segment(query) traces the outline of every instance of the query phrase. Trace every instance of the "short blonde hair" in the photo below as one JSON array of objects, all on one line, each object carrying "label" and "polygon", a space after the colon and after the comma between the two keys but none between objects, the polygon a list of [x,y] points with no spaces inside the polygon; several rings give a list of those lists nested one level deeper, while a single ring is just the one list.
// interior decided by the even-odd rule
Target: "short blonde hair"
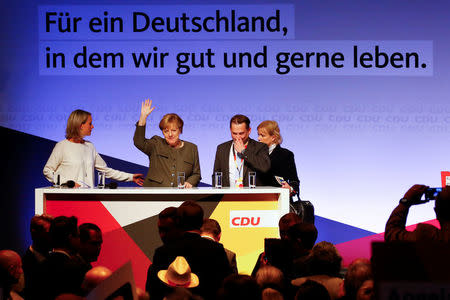
[{"label": "short blonde hair", "polygon": [[182,133],[183,129],[184,122],[183,121],[177,114],[173,113],[169,113],[169,114],[164,115],[159,124],[160,131],[161,130],[163,130],[168,127],[169,124],[174,123],[175,123],[178,128],[180,129],[180,133]]},{"label": "short blonde hair", "polygon": [[81,125],[87,122],[89,116],[91,116],[91,113],[80,109],[76,109],[78,110],[73,111],[70,115],[67,122],[66,133],[66,139],[77,138],[81,138],[80,133]]},{"label": "short blonde hair", "polygon": [[255,280],[257,281],[258,285],[262,287],[266,285],[271,285],[281,287],[283,286],[284,278],[282,271],[275,267],[270,265],[265,265],[258,270],[255,276]]},{"label": "short blonde hair", "polygon": [[275,143],[277,144],[281,144],[283,140],[281,134],[280,135],[280,130],[277,122],[272,120],[267,120],[260,123],[257,128],[258,130],[261,129],[265,129],[270,136],[275,136]]}]

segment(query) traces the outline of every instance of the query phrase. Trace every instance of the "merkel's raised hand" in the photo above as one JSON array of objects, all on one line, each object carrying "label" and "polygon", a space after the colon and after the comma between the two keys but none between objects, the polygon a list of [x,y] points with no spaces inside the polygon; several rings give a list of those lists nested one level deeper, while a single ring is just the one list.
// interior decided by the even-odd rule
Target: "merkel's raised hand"
[{"label": "merkel's raised hand", "polygon": [[146,119],[155,108],[156,107],[152,107],[152,100],[148,99],[147,99],[141,103],[141,113],[140,118],[138,123],[141,127],[142,126],[146,124]]}]

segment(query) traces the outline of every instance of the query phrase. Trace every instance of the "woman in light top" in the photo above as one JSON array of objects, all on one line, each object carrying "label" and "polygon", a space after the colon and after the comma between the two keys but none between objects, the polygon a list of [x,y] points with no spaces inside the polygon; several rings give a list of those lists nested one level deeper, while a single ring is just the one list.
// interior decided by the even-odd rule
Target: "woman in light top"
[{"label": "woman in light top", "polygon": [[143,184],[142,174],[132,174],[116,170],[109,168],[97,151],[92,143],[84,139],[86,136],[90,136],[93,128],[91,113],[81,110],[75,110],[70,115],[67,122],[66,133],[66,138],[56,144],[43,170],[44,175],[50,182],[54,182],[58,176],[61,184],[71,181],[75,181],[75,187],[94,187],[94,169],[105,173],[106,177],[119,181],[133,181],[139,185]]},{"label": "woman in light top", "polygon": [[293,153],[285,148],[280,147],[282,140],[278,123],[274,121],[267,120],[260,123],[257,128],[258,132],[258,140],[263,143],[267,144],[269,148],[269,155],[271,162],[271,169],[266,174],[265,182],[269,185],[279,187],[280,184],[275,177],[281,177],[285,180],[281,185],[282,187],[290,189],[292,195],[298,194],[299,190],[299,182]]},{"label": "woman in light top", "polygon": [[198,150],[196,145],[180,139],[180,134],[182,133],[184,122],[178,115],[173,113],[167,114],[163,117],[159,124],[161,130],[164,138],[156,135],[149,139],[145,138],[146,121],[151,112],[156,108],[152,106],[152,101],[148,99],[141,104],[141,112],[139,120],[136,126],[134,137],[134,143],[137,148],[148,155],[150,163],[148,173],[144,181],[144,186],[149,187],[177,187],[177,177],[179,172],[184,172],[185,176],[185,182],[184,187],[189,188],[197,186],[201,179]]}]

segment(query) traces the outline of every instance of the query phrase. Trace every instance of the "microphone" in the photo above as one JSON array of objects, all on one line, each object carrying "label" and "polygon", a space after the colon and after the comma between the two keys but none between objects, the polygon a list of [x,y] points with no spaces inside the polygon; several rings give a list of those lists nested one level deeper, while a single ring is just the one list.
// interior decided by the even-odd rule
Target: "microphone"
[{"label": "microphone", "polygon": [[56,188],[60,188],[60,174],[55,174],[54,176],[54,180],[53,187]]},{"label": "microphone", "polygon": [[73,180],[69,180],[65,183],[61,184],[62,187],[73,188],[75,187],[75,182]]},{"label": "microphone", "polygon": [[114,189],[116,189],[118,186],[117,182],[111,182],[107,184],[105,184],[105,188]]}]

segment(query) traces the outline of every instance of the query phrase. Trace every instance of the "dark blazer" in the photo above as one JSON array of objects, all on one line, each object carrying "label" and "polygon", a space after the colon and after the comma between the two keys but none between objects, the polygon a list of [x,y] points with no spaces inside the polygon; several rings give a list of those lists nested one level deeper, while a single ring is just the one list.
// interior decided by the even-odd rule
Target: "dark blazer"
[{"label": "dark blazer", "polygon": [[280,184],[276,181],[275,176],[283,177],[298,194],[299,190],[299,181],[297,173],[295,161],[293,152],[287,149],[280,147],[280,145],[277,145],[270,155],[271,167],[269,171],[264,176],[264,180],[268,186],[280,187]]},{"label": "dark blazer", "polygon": [[238,274],[237,263],[236,257],[236,253],[228,249],[224,248],[225,251],[233,273]]},{"label": "dark blazer", "polygon": [[216,293],[225,277],[232,273],[226,254],[222,245],[209,239],[203,238],[198,234],[188,232],[183,234],[181,238],[156,249],[153,259],[152,265],[149,267],[147,276],[146,289],[149,293],[151,299],[156,300],[162,299],[170,290],[157,276],[158,271],[163,270],[167,270],[168,266],[174,261],[177,256],[184,256],[191,268],[191,271],[199,277],[199,286],[192,289],[192,292],[201,296],[206,300],[215,299]]},{"label": "dark blazer", "polygon": [[[39,289],[37,282],[38,282],[39,272],[39,268],[41,263],[33,252],[28,248],[22,258],[22,266],[24,274],[25,283],[24,292],[25,299],[38,299],[35,294],[38,293]],[[45,260],[48,254],[49,253],[41,254]]]},{"label": "dark blazer", "polygon": [[[265,185],[263,179],[263,173],[267,172],[270,168],[270,161],[268,153],[268,148],[266,144],[258,142],[252,139],[249,139],[247,147],[244,152],[244,159],[243,176],[244,186],[248,186],[248,173],[253,171],[256,172],[256,185],[261,186]],[[216,172],[222,172],[222,187],[230,187],[229,174],[229,160],[230,150],[233,141],[229,141],[219,145],[216,152],[213,175],[213,186],[215,181],[214,174]]]},{"label": "dark blazer", "polygon": [[39,277],[38,281],[39,281],[40,292],[36,299],[46,300],[47,299],[53,299],[58,295],[62,293],[71,293],[79,295],[81,294],[81,287],[85,274],[89,270],[82,263],[77,256],[68,256],[65,254],[58,252],[51,252],[48,257],[40,266]]},{"label": "dark blazer", "polygon": [[173,149],[166,143],[165,139],[155,135],[150,139],[145,139],[145,126],[138,126],[137,124],[134,136],[134,143],[137,148],[149,156],[149,169],[144,182],[145,187],[177,187],[177,172],[185,172],[185,180],[194,186],[197,186],[201,179],[199,158],[197,146],[192,143],[184,141],[184,146],[177,149]]}]

